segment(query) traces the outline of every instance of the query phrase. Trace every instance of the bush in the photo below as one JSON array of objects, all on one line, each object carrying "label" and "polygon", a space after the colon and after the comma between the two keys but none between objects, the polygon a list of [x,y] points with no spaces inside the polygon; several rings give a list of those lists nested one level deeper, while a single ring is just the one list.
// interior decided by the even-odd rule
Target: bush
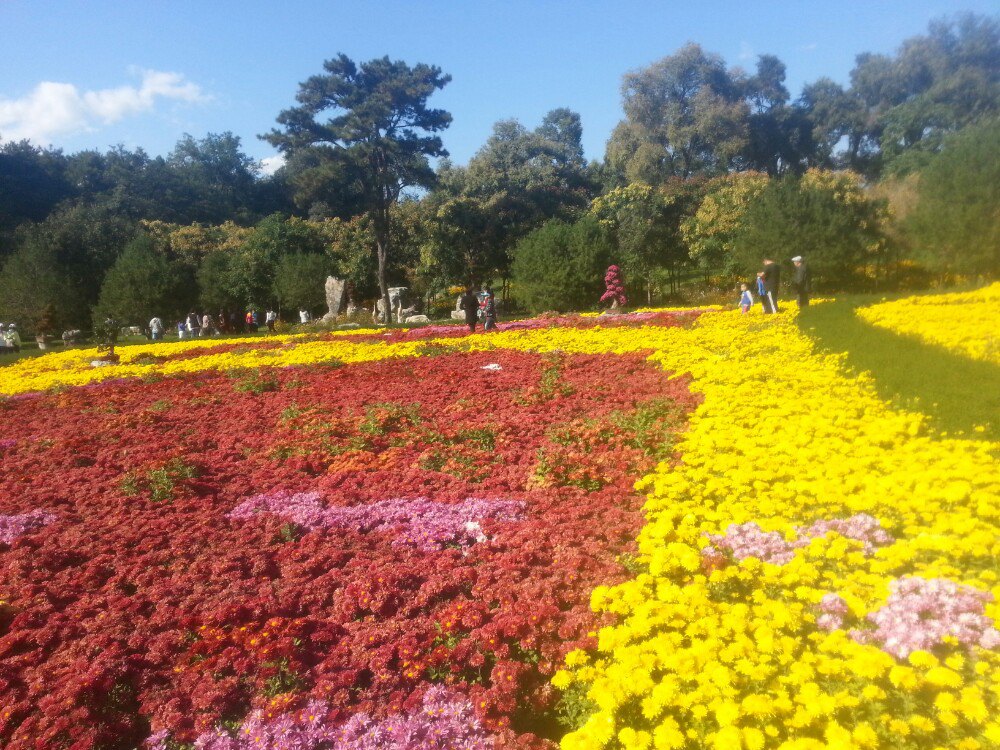
[{"label": "bush", "polygon": [[1000,121],[994,120],[962,131],[947,141],[943,150],[933,158],[920,176],[917,204],[905,223],[917,257],[930,268],[948,277],[959,275],[996,276],[1000,271],[1000,158]]},{"label": "bush", "polygon": [[171,261],[158,251],[153,240],[146,235],[140,235],[129,244],[106,275],[95,311],[94,320],[113,318],[123,324],[145,326],[154,315],[167,319],[181,315],[192,305],[194,284],[189,269]]},{"label": "bush", "polygon": [[515,247],[512,271],[515,293],[519,301],[533,312],[549,310],[566,311],[595,307],[604,289],[603,278],[605,270],[612,260],[613,244],[596,219],[585,217],[573,224],[553,220],[527,236]]}]

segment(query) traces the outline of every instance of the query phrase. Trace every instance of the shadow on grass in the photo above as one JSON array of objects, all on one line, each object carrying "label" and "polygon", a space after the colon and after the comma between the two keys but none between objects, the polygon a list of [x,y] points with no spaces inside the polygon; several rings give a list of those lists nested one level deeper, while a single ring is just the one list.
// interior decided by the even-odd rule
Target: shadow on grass
[{"label": "shadow on grass", "polygon": [[[815,340],[821,349],[836,353],[845,353],[847,365],[857,371],[870,371],[880,396],[902,407],[927,414],[937,430],[996,440],[1000,438],[1000,365],[971,359],[941,347],[870,325],[854,314],[855,308],[878,301],[865,298],[848,298],[807,307],[797,319],[803,332]],[[986,432],[974,432],[975,425],[986,425]]]}]

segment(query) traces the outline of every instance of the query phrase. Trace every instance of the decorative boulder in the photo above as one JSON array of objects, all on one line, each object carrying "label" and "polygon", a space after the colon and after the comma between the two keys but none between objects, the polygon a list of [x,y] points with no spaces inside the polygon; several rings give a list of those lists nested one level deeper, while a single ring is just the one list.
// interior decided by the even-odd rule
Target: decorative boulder
[{"label": "decorative boulder", "polygon": [[326,300],[328,307],[328,312],[323,316],[323,320],[327,322],[335,320],[339,314],[345,290],[345,281],[332,276],[328,276],[325,283],[325,288]]},{"label": "decorative boulder", "polygon": [[[402,323],[402,312],[406,307],[408,300],[408,287],[392,287],[388,289],[389,294],[390,314]],[[385,312],[382,297],[377,297],[373,314],[373,318],[375,322],[385,322],[387,318]]]}]

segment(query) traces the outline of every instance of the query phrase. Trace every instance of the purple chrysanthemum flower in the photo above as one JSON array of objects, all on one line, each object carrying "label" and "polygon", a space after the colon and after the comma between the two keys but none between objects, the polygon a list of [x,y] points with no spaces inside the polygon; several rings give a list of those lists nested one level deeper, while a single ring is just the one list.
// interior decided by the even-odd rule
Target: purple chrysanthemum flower
[{"label": "purple chrysanthemum flower", "polygon": [[901,659],[918,650],[930,650],[950,636],[966,647],[979,646],[990,650],[1000,646],[1000,633],[984,610],[984,605],[993,600],[990,593],[943,578],[928,579],[914,576],[898,579],[890,583],[890,594],[884,606],[867,617],[877,628],[873,631],[852,631],[852,636],[861,643],[876,643],[885,651]]},{"label": "purple chrysanthemum flower", "polygon": [[394,530],[397,535],[393,543],[431,551],[449,546],[464,547],[488,540],[480,523],[485,520],[518,521],[523,519],[524,502],[508,500],[469,498],[457,504],[438,503],[424,498],[385,500],[366,505],[342,507],[329,507],[322,505],[319,493],[295,493],[278,491],[251,497],[232,510],[227,516],[236,519],[246,519],[261,513],[275,514],[308,529],[335,527],[347,528],[363,533],[378,530]]},{"label": "purple chrysanthemum flower", "polygon": [[[204,733],[195,740],[194,747],[198,750],[411,750],[490,750],[493,746],[493,739],[486,733],[467,698],[453,693],[443,686],[434,686],[424,695],[421,707],[410,712],[395,714],[383,719],[375,719],[364,713],[355,714],[349,721],[335,729],[325,721],[329,706],[319,701],[311,701],[302,709],[269,719],[260,711],[252,712],[234,736],[220,729]],[[147,750],[167,750],[170,733],[161,729],[146,741]]]},{"label": "purple chrysanthemum flower", "polygon": [[49,511],[35,510],[24,514],[6,515],[0,515],[0,544],[11,545],[18,537],[43,527],[57,519],[56,514]]},{"label": "purple chrysanthemum flower", "polygon": [[802,542],[788,542],[781,533],[776,531],[766,532],[755,522],[749,522],[742,524],[732,524],[727,527],[725,535],[707,534],[713,545],[703,549],[703,554],[711,556],[717,555],[720,550],[728,550],[737,562],[752,556],[765,562],[781,565],[793,560],[795,547],[802,546]]},{"label": "purple chrysanthemum flower", "polygon": [[800,533],[807,537],[816,537],[824,535],[830,532],[835,532],[847,538],[863,542],[865,554],[873,554],[877,547],[891,544],[895,539],[883,528],[878,520],[869,514],[859,513],[844,519],[819,520],[807,527],[799,529]]}]

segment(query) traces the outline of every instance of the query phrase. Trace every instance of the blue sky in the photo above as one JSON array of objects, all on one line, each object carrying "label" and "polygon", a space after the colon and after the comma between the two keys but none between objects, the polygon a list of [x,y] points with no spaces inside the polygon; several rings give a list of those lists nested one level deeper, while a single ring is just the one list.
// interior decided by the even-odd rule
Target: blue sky
[{"label": "blue sky", "polygon": [[825,75],[845,84],[857,52],[893,52],[903,39],[925,32],[928,21],[960,11],[997,14],[998,0],[842,0],[838,2],[666,1],[511,0],[503,2],[389,0],[380,2],[217,0],[92,0],[86,1],[0,0],[0,140],[27,138],[40,145],[54,145],[71,152],[120,144],[166,155],[181,136],[231,131],[242,138],[245,151],[258,160],[273,156],[274,150],[255,136],[272,128],[278,111],[292,105],[299,81],[321,71],[322,61],[342,51],[357,61],[383,56],[438,65],[454,80],[430,102],[451,112],[455,121],[442,136],[455,161],[464,164],[487,139],[496,120],[513,117],[534,128],[549,109],[566,106],[582,114],[586,157],[601,159],[607,138],[621,116],[619,88],[622,74],[672,53],[689,40],[723,56],[729,65],[753,69],[758,54],[775,53],[788,65],[788,88],[797,96],[803,84]]}]

